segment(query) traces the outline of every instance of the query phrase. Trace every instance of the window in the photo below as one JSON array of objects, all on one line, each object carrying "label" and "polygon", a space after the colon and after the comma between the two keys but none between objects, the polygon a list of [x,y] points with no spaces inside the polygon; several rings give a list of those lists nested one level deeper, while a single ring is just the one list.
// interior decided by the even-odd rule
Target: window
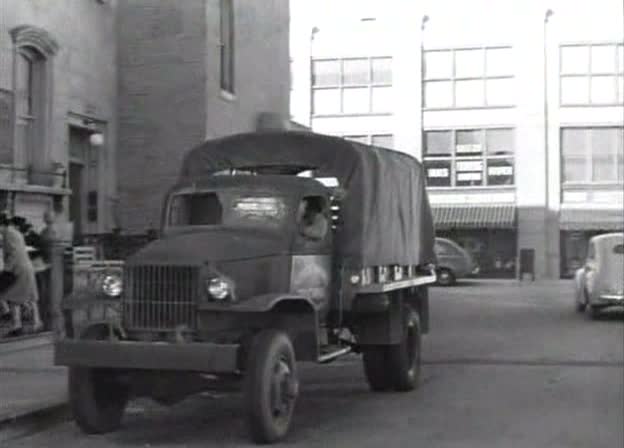
[{"label": "window", "polygon": [[514,104],[513,91],[513,66],[512,49],[508,47],[494,47],[488,48],[433,50],[424,51],[424,107],[431,108],[458,108],[510,106]]},{"label": "window", "polygon": [[514,185],[514,135],[512,129],[501,128],[499,129],[479,129],[426,131],[423,136],[424,156],[424,164],[426,172],[427,183],[428,187],[472,187]]},{"label": "window", "polygon": [[234,59],[235,55],[234,50],[234,17],[233,4],[234,0],[220,0],[220,85],[222,90],[232,94],[235,92],[234,79]]},{"label": "window", "polygon": [[312,67],[312,98],[313,114],[320,115],[390,113],[393,107],[392,92],[392,59],[388,57],[375,57],[373,58],[357,58],[326,60],[314,60]]},{"label": "window", "polygon": [[563,183],[622,183],[624,179],[624,129],[620,127],[598,127],[594,128],[562,128],[561,133],[562,167]]},{"label": "window", "polygon": [[389,134],[377,134],[373,135],[344,135],[343,138],[365,144],[370,145],[392,149],[394,145],[393,142],[393,135]]},{"label": "window", "polygon": [[561,105],[605,105],[622,104],[624,100],[624,67],[623,44],[608,44],[563,45],[560,49]]},{"label": "window", "polygon": [[15,85],[16,89],[17,135],[17,145],[22,151],[27,166],[33,165],[42,154],[37,154],[37,149],[41,135],[43,123],[42,117],[44,96],[43,71],[44,58],[34,48],[24,47],[17,52]]}]

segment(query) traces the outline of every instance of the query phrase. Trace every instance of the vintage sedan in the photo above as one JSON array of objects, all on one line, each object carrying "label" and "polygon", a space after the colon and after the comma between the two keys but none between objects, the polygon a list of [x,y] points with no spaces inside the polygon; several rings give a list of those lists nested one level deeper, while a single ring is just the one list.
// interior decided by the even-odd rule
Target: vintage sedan
[{"label": "vintage sedan", "polygon": [[577,312],[583,312],[589,307],[592,318],[597,317],[602,309],[614,306],[624,307],[624,233],[610,233],[592,237],[589,242],[587,258],[583,266],[575,272],[575,302]]},{"label": "vintage sedan", "polygon": [[460,278],[478,274],[479,268],[471,254],[452,240],[445,238],[435,237],[435,253],[438,261],[436,267],[437,279],[437,283],[442,286],[449,286],[455,284],[457,279]]}]

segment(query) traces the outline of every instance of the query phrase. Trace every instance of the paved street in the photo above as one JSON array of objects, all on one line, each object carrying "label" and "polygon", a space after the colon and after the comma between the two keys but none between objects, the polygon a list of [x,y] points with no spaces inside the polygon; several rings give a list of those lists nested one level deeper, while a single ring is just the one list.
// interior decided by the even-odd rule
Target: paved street
[{"label": "paved street", "polygon": [[[418,391],[406,394],[373,394],[368,391],[358,357],[348,358],[327,366],[310,366],[303,369],[303,392],[296,411],[294,426],[284,444],[305,447],[460,447],[464,448],[511,447],[624,447],[624,313],[609,313],[596,322],[573,311],[571,283],[554,282],[544,286],[518,286],[512,283],[488,282],[432,290],[432,332],[425,340],[424,383]],[[122,431],[102,436],[84,436],[71,421],[41,433],[6,444],[6,448],[31,447],[212,447],[248,446],[239,395],[198,396],[168,409],[143,401],[130,404]]]}]

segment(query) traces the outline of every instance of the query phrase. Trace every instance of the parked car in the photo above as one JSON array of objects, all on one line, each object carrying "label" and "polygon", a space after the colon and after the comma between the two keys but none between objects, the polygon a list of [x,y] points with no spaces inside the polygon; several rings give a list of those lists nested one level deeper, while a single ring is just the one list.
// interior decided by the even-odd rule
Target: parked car
[{"label": "parked car", "polygon": [[438,262],[436,270],[437,276],[437,284],[444,286],[449,286],[455,284],[457,279],[460,278],[478,274],[479,268],[472,255],[452,240],[445,238],[435,237],[435,252]]},{"label": "parked car", "polygon": [[575,272],[575,301],[577,312],[583,312],[589,307],[592,318],[596,318],[602,309],[613,306],[624,306],[624,233],[610,233],[592,237],[589,242],[587,258],[583,266]]}]

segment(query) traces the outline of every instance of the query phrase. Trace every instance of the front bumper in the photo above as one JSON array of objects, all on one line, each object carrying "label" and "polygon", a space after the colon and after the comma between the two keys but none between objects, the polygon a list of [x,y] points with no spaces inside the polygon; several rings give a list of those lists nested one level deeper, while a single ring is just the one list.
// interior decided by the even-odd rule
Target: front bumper
[{"label": "front bumper", "polygon": [[237,373],[239,344],[141,342],[127,341],[63,340],[55,343],[54,358],[55,365],[124,369],[168,370],[177,371],[191,371],[209,373]]},{"label": "front bumper", "polygon": [[616,305],[624,306],[624,294],[617,294],[608,293],[604,294],[600,294],[594,302],[596,305],[613,306],[618,306]]}]

